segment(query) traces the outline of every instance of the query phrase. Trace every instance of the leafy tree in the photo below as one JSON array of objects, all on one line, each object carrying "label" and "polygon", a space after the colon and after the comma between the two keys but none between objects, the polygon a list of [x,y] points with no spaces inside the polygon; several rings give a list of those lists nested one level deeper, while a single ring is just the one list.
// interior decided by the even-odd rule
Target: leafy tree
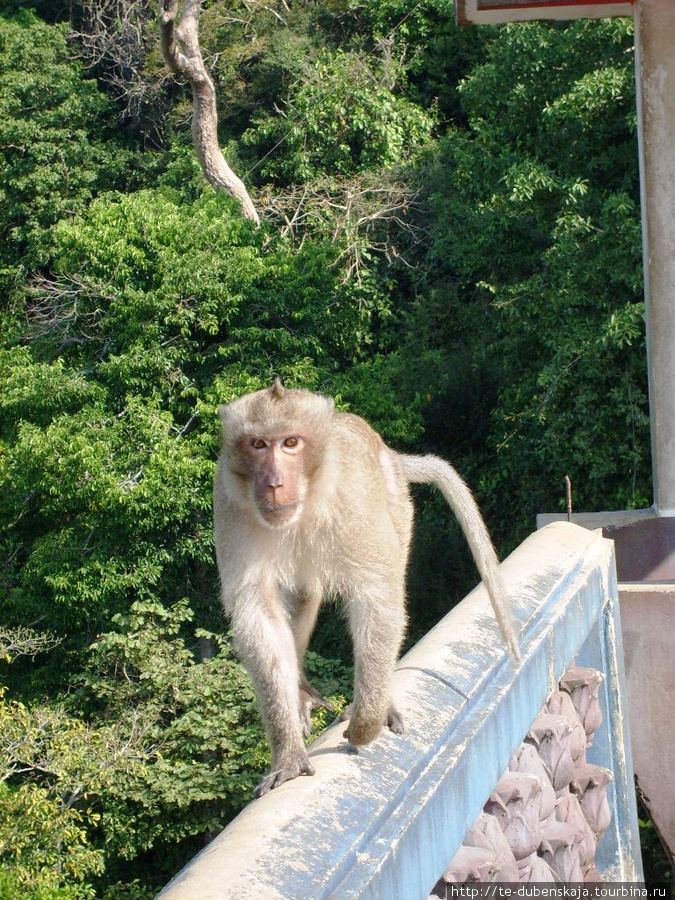
[{"label": "leafy tree", "polygon": [[[459,88],[469,129],[451,129],[426,169],[434,215],[433,242],[426,264],[432,276],[426,297],[413,310],[412,326],[425,344],[426,359],[438,361],[429,391],[438,405],[464,406],[458,439],[455,418],[439,421],[438,440],[458,441],[472,455],[471,467],[480,465],[483,492],[502,511],[502,520],[521,523],[509,536],[512,542],[531,529],[535,514],[564,503],[563,477],[571,475],[577,509],[623,508],[648,503],[649,462],[645,362],[640,275],[641,252],[630,22],[622,19],[577,22],[563,27],[534,23],[503,28],[489,45],[487,61],[472,70]],[[488,439],[493,455],[475,455],[475,422]],[[452,402],[457,370],[470,372]],[[410,346],[420,353],[411,333]]]},{"label": "leafy tree", "polygon": [[[26,9],[10,19],[0,17],[0,199],[3,209],[1,226],[4,238],[0,264],[31,265],[35,259],[26,255],[27,247],[36,241],[51,224],[82,209],[95,193],[114,184],[131,158],[114,139],[112,129],[112,105],[93,80],[84,78],[82,66],[74,61],[67,44],[67,26],[47,25]],[[12,269],[5,272],[4,283],[10,285],[14,277]]]},{"label": "leafy tree", "polygon": [[[84,879],[101,872],[103,857],[102,849],[90,846],[86,826],[96,824],[98,817],[87,804],[78,808],[73,805],[81,792],[71,784],[62,794],[53,789],[55,782],[63,776],[74,759],[81,765],[91,747],[83,724],[69,718],[61,707],[31,709],[19,701],[8,699],[5,685],[0,685],[0,859],[0,899],[11,900],[19,896],[28,900],[93,900],[94,892]],[[23,655],[34,656],[53,648],[54,639],[28,629],[0,630],[0,656],[5,664]]]},{"label": "leafy tree", "polygon": [[[348,175],[368,169],[390,167],[407,159],[429,139],[434,123],[433,115],[412,103],[395,90],[397,81],[404,75],[403,62],[394,57],[392,43],[381,45],[379,57],[338,50],[321,54],[308,77],[301,79],[290,93],[283,116],[264,117],[244,137],[244,141],[258,145],[260,157],[270,154],[262,169],[262,174],[282,183],[309,182],[319,174]],[[285,145],[282,156],[269,152],[281,142]]]},{"label": "leafy tree", "polygon": [[[167,609],[154,602],[135,601],[129,613],[113,616],[114,631],[101,635],[90,647],[88,664],[79,679],[81,688],[70,701],[74,711],[96,717],[92,721],[113,723],[127,759],[112,757],[108,773],[100,762],[90,776],[94,786],[99,783],[98,804],[108,860],[107,875],[116,874],[118,861],[135,859],[160,845],[176,866],[175,847],[187,838],[217,832],[249,800],[257,775],[269,761],[250,682],[226,639],[197,629],[188,642],[186,626],[194,616],[185,599]],[[200,660],[194,653],[200,645],[207,649]],[[182,852],[194,852],[193,841]]]},{"label": "leafy tree", "polygon": [[[72,806],[69,798],[62,796],[47,783],[58,776],[56,769],[72,762],[71,754],[76,755],[84,750],[82,739],[85,731],[79,723],[67,720],[58,710],[28,710],[23,704],[4,700],[0,701],[0,743],[11,762],[2,774],[3,779],[12,779],[0,784],[0,859],[4,868],[0,877],[0,898],[24,897],[35,900],[94,900],[94,892],[86,880],[103,872],[103,850],[90,844],[87,827],[96,826],[99,817],[86,802],[81,808]],[[16,775],[31,771],[39,773],[38,784],[27,778],[16,784]],[[86,749],[92,751],[93,747],[87,744]]]}]

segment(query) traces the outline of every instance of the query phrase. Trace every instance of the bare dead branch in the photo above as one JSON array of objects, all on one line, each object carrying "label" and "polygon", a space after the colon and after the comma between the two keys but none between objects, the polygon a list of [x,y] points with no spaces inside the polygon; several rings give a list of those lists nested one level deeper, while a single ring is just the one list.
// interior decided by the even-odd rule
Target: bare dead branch
[{"label": "bare dead branch", "polygon": [[73,9],[71,37],[86,65],[97,68],[99,76],[105,81],[122,107],[122,117],[142,123],[144,132],[155,139],[161,137],[164,127],[166,99],[166,85],[170,76],[160,74],[147,66],[156,45],[154,3],[150,0],[82,0]]},{"label": "bare dead branch", "polygon": [[61,639],[49,634],[36,632],[29,628],[20,627],[10,629],[0,628],[0,660],[10,661],[20,656],[28,656],[33,657],[41,653],[52,649],[60,643]]},{"label": "bare dead branch", "polygon": [[36,274],[31,280],[26,315],[28,326],[33,337],[59,341],[61,349],[70,345],[105,339],[99,327],[105,315],[104,311],[115,298],[100,288],[72,275],[64,275],[51,278]]},{"label": "bare dead branch", "polygon": [[159,0],[160,47],[164,60],[174,73],[189,82],[193,95],[192,133],[194,146],[205,178],[214,188],[224,190],[241,203],[243,216],[259,225],[259,217],[245,186],[227,164],[218,143],[216,97],[214,84],[204,64],[199,44],[198,30],[201,0],[185,0],[179,25],[175,25],[178,12],[178,0]]},{"label": "bare dead branch", "polygon": [[411,221],[409,212],[419,205],[415,191],[395,179],[387,182],[380,173],[341,183],[319,183],[294,187],[281,194],[273,194],[270,189],[262,199],[262,214],[268,220],[275,223],[281,232],[290,236],[299,246],[310,234],[329,233],[332,243],[340,249],[336,262],[343,268],[343,282],[353,279],[360,285],[365,269],[365,254],[380,253],[389,263],[396,259],[405,263],[407,248],[418,243],[422,236],[420,227]]}]

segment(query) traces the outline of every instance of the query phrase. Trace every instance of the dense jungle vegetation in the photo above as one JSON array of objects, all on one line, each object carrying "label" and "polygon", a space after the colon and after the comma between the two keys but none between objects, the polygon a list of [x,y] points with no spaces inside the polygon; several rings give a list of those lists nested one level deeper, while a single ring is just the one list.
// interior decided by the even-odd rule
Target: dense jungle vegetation
[{"label": "dense jungle vegetation", "polygon": [[[210,491],[219,440],[216,407],[280,374],[287,384],[322,391],[369,420],[399,450],[432,450],[452,460],[475,489],[501,554],[508,552],[533,528],[536,513],[564,509],[565,475],[572,479],[577,510],[637,508],[651,503],[632,37],[629,19],[457,29],[450,0],[206,0],[202,17],[201,42],[218,91],[221,144],[234,170],[245,180],[263,221],[258,230],[242,218],[235,202],[205,185],[190,145],[190,91],[168,75],[157,46],[156,9],[150,0],[0,0],[0,900],[145,900],[244,805],[267,760],[251,688],[231,649],[219,604],[211,534]],[[432,625],[476,580],[465,546],[441,501],[420,490],[416,542],[409,580],[411,640]],[[350,654],[339,619],[328,609],[310,654],[309,670],[318,688],[340,701],[348,695]]]}]

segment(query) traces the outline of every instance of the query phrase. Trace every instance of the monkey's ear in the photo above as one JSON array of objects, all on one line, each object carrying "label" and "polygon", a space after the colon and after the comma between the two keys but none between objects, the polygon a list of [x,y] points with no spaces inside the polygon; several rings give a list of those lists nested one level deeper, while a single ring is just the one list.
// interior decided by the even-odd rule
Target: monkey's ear
[{"label": "monkey's ear", "polygon": [[269,390],[270,395],[275,399],[281,399],[285,393],[285,389],[282,383],[280,378],[276,376],[273,384]]}]

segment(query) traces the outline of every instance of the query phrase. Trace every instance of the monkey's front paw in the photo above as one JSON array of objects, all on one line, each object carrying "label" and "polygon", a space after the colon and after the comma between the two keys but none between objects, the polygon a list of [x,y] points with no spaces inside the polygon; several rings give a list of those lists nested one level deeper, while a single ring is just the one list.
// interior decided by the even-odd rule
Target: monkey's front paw
[{"label": "monkey's front paw", "polygon": [[343,735],[351,744],[356,746],[370,743],[378,736],[381,731],[383,722],[379,718],[374,720],[370,719],[366,720],[360,718],[356,716],[352,716],[348,726]]},{"label": "monkey's front paw", "polygon": [[[382,723],[394,734],[403,734],[405,730],[404,725],[403,717],[393,705],[388,707]],[[366,740],[355,740],[351,737],[353,721],[344,733],[344,737],[348,738],[352,744],[360,744],[367,743],[376,737],[380,729],[378,728],[374,736]],[[365,726],[359,724],[354,730],[354,735],[358,737],[372,729],[372,723],[366,723]],[[349,720],[352,715],[352,706],[350,703],[343,711],[338,720],[343,721]]]},{"label": "monkey's front paw", "polygon": [[315,769],[311,764],[307,756],[303,755],[294,760],[288,765],[272,771],[253,791],[253,798],[256,799],[278,787],[285,782],[304,774],[310,776],[315,775]]}]

